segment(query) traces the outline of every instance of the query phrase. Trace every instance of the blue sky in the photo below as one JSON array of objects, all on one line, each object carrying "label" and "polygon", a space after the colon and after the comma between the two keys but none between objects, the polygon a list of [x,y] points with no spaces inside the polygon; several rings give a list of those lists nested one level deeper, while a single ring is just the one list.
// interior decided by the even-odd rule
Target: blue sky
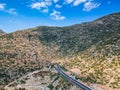
[{"label": "blue sky", "polygon": [[79,23],[91,21],[108,14],[116,12],[120,12],[120,0],[0,0],[0,29],[8,33],[23,29],[39,26],[66,26],[74,24],[79,24]]}]

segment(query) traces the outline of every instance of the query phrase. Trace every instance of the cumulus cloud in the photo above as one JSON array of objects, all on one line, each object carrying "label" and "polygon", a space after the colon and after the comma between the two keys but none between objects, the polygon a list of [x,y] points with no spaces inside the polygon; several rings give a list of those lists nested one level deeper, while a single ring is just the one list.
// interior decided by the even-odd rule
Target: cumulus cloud
[{"label": "cumulus cloud", "polygon": [[73,6],[77,6],[82,3],[86,2],[88,0],[65,0],[64,3],[71,4],[72,2]]},{"label": "cumulus cloud", "polygon": [[84,4],[83,12],[84,11],[89,11],[100,6],[100,3],[93,2],[95,1],[93,0],[64,0],[64,4],[72,4],[74,6],[79,6],[80,4]]},{"label": "cumulus cloud", "polygon": [[75,0],[65,0],[65,3],[69,4],[73,2]]},{"label": "cumulus cloud", "polygon": [[83,11],[91,11],[91,10],[96,8],[100,6],[100,3],[95,3],[97,2],[88,1],[90,2],[86,2],[84,5]]},{"label": "cumulus cloud", "polygon": [[0,3],[0,11],[6,12],[7,13],[16,15],[17,14],[16,9],[12,8],[8,9],[6,9],[6,4],[4,3]]},{"label": "cumulus cloud", "polygon": [[60,0],[53,0],[54,3],[56,3]]},{"label": "cumulus cloud", "polygon": [[58,4],[56,4],[55,7],[57,8],[61,8],[62,6]]},{"label": "cumulus cloud", "polygon": [[52,0],[44,0],[40,1],[34,2],[29,6],[33,9],[35,9],[39,10],[44,13],[48,13],[49,12],[49,8],[52,4]]},{"label": "cumulus cloud", "polygon": [[43,9],[42,12],[44,13],[48,13],[49,11],[49,9]]},{"label": "cumulus cloud", "polygon": [[43,2],[35,2],[37,3],[33,3],[31,6],[31,8],[36,9],[41,9],[41,7],[46,7],[46,4]]},{"label": "cumulus cloud", "polygon": [[36,9],[47,8],[47,7],[52,5],[52,4],[51,0],[44,0],[46,1],[32,3],[30,6],[32,7],[30,8]]},{"label": "cumulus cloud", "polygon": [[5,3],[0,3],[0,10],[4,10],[6,5]]},{"label": "cumulus cloud", "polygon": [[6,12],[12,14],[16,15],[17,13],[16,14],[16,9],[12,8],[11,8],[7,10],[6,11]]},{"label": "cumulus cloud", "polygon": [[[69,5],[69,4],[73,6],[74,7],[75,6],[79,6],[81,4],[83,7],[83,9],[81,10],[86,11],[91,11],[91,10],[96,8],[100,6],[100,3],[94,2],[94,0],[63,0],[61,5],[61,3],[58,2],[61,0],[34,0],[30,3],[32,4],[28,7],[31,7],[32,9],[36,9],[43,13],[49,13],[49,14],[53,19],[58,20],[62,20],[66,19],[66,17],[61,15],[61,12],[54,10],[56,7],[56,9],[60,9],[66,5],[66,4]],[[0,6],[1,9],[3,7],[1,6]]]},{"label": "cumulus cloud", "polygon": [[86,0],[74,0],[73,6],[77,6],[82,3],[86,2]]},{"label": "cumulus cloud", "polygon": [[53,12],[49,15],[53,17],[53,19],[58,20],[63,20],[67,18],[61,15],[61,12],[54,10],[53,11]]}]

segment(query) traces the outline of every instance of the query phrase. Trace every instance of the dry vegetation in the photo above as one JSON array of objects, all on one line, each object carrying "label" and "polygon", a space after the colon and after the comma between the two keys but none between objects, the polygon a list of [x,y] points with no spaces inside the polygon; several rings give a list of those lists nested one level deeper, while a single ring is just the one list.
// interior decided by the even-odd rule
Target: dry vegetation
[{"label": "dry vegetation", "polygon": [[[95,83],[107,85],[114,88],[120,88],[120,13],[116,13],[104,17],[99,19],[92,22],[80,24],[75,25],[67,27],[48,27],[44,26],[42,27],[38,27],[21,31],[13,32],[15,33],[5,34],[0,36],[0,86],[3,86],[13,81],[27,73],[33,71],[40,69],[48,62],[50,62],[56,60],[61,60],[61,63],[64,62],[64,66],[70,68],[70,69],[74,68],[78,68],[79,70],[79,78],[85,82]],[[66,57],[68,59],[65,61]]]}]

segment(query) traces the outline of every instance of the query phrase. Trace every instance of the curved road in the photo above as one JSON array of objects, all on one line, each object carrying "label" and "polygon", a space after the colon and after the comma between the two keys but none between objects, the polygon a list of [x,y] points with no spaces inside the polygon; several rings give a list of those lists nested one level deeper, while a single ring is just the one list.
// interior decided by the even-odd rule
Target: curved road
[{"label": "curved road", "polygon": [[93,90],[93,89],[79,82],[75,79],[71,77],[64,72],[59,65],[55,66],[54,67],[59,74],[64,77],[68,80],[75,84],[75,85],[79,87],[83,90]]}]

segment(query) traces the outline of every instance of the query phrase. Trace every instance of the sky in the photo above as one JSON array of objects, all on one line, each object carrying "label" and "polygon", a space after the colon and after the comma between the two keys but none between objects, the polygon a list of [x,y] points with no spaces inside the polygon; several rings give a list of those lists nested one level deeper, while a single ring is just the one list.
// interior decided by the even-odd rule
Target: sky
[{"label": "sky", "polygon": [[80,24],[80,23],[92,21],[105,15],[112,14],[110,13],[120,12],[120,0],[0,0],[0,29],[7,33],[14,32],[18,30],[20,30],[34,27],[39,26],[67,26],[75,24]]}]

